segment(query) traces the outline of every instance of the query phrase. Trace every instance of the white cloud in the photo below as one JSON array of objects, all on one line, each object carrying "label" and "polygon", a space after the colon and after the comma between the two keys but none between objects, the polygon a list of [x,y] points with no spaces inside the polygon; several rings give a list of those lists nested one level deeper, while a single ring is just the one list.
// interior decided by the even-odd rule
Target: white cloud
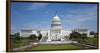
[{"label": "white cloud", "polygon": [[21,14],[19,12],[15,11],[15,13],[17,16],[21,16]]},{"label": "white cloud", "polygon": [[11,26],[10,30],[11,28],[10,33],[13,34],[14,34],[18,32],[20,30],[16,28],[17,27]]},{"label": "white cloud", "polygon": [[[62,25],[63,23],[64,28],[68,28],[72,29],[75,28],[79,28],[85,26],[83,27],[89,26],[82,23],[88,23],[92,24],[88,21],[92,21],[90,22],[95,21],[97,20],[97,16],[96,13],[97,15],[96,8],[97,10],[96,6],[95,6],[91,8],[87,8],[81,9],[80,8],[75,10],[72,10],[66,11],[70,13],[61,15],[62,21]],[[94,25],[96,25],[95,23]],[[93,27],[93,24],[92,25]],[[66,26],[67,26],[68,27],[66,27]],[[87,28],[88,28],[89,27],[87,27]]]},{"label": "white cloud", "polygon": [[12,30],[17,29],[15,27],[11,27]]},{"label": "white cloud", "polygon": [[18,27],[16,28],[20,30],[21,29],[37,29],[35,30],[47,29],[51,27],[49,25],[51,24],[49,24],[45,21],[38,23],[31,22],[23,24],[19,24],[15,25]]},{"label": "white cloud", "polygon": [[32,6],[29,6],[28,10],[33,10],[43,7],[48,5],[48,3],[34,3],[32,4],[30,5]]}]

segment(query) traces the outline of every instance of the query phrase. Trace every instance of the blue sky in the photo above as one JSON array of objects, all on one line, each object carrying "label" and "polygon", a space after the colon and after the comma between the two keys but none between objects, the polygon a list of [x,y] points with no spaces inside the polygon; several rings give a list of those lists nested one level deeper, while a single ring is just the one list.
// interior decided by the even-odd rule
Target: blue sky
[{"label": "blue sky", "polygon": [[97,4],[87,4],[71,3],[45,3],[29,2],[11,2],[10,5],[10,22],[11,20],[10,24],[11,24],[10,26],[11,34],[13,34],[17,32],[21,29],[35,29],[39,30],[42,29],[46,29],[51,28],[51,26],[52,20],[55,15],[56,9],[57,11],[58,16],[61,20],[62,28],[68,29],[83,28],[87,28],[91,30],[89,31],[93,31],[97,32]]}]

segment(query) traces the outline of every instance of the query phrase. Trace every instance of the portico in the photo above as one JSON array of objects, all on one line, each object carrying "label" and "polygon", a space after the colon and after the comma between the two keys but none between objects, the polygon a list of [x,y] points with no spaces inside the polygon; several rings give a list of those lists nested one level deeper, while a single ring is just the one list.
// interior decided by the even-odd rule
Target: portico
[{"label": "portico", "polygon": [[[45,30],[41,30],[41,34],[43,34],[43,31],[45,31],[46,32],[47,30],[47,34],[39,41],[41,42],[44,38],[45,36],[48,37],[46,42],[50,42],[54,40],[57,40],[57,41],[60,40],[58,41],[67,40],[70,38],[69,37],[70,32],[71,33],[73,32],[71,30],[63,29],[61,23],[61,22],[58,16],[57,15],[57,10],[56,13],[52,21],[51,27],[52,28]],[[66,36],[68,36],[67,38],[69,38],[67,39],[66,39],[65,35]],[[56,41],[54,41],[54,42],[55,42]]]}]

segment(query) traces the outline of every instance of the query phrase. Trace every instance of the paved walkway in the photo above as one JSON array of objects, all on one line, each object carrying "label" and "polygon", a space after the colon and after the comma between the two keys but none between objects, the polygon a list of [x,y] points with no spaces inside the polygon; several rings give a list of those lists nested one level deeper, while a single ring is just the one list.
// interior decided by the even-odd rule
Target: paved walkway
[{"label": "paved walkway", "polygon": [[33,45],[25,45],[27,46],[23,46],[16,48],[10,50],[13,51],[19,50],[25,48],[32,46]]},{"label": "paved walkway", "polygon": [[[34,45],[27,45],[25,46],[24,46],[12,49],[10,50],[13,51],[20,50],[21,49],[33,46]],[[84,45],[89,47],[98,48],[98,47],[85,44],[78,43],[76,44]],[[52,43],[42,42],[39,44],[53,44],[54,42]],[[62,44],[67,43],[72,43],[70,42],[60,42]],[[56,44],[60,43],[58,42],[57,41]]]},{"label": "paved walkway", "polygon": [[78,43],[76,44],[84,45],[89,47],[98,48],[98,47],[85,44]]},{"label": "paved walkway", "polygon": [[50,42],[39,42],[39,44],[64,44],[73,43],[73,41],[64,41],[66,42],[58,41],[52,41]]}]

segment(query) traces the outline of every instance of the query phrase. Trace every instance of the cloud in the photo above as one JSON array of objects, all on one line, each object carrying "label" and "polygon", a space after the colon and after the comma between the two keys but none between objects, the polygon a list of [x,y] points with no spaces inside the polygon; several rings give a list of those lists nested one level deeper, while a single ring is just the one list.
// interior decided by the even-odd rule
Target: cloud
[{"label": "cloud", "polygon": [[11,34],[14,34],[18,32],[20,30],[13,26],[10,27],[11,31],[10,30]]},{"label": "cloud", "polygon": [[[82,9],[81,8],[74,10],[69,10],[65,12],[69,12],[68,13],[60,15],[60,16],[62,19],[62,26],[63,24],[64,28],[68,28],[72,29],[77,28],[92,28],[90,29],[94,28],[90,26],[94,26],[95,24],[95,27],[97,23],[93,24],[95,23],[91,24],[91,22],[97,22],[97,8],[98,7],[94,6],[90,8],[86,8]],[[95,29],[97,29],[96,27]]]},{"label": "cloud", "polygon": [[49,24],[45,21],[37,23],[31,22],[30,22],[22,24],[12,25],[15,26],[16,26],[18,30],[23,29],[36,29],[37,30],[46,29],[50,28],[50,24]]},{"label": "cloud", "polygon": [[15,27],[11,27],[12,30],[17,29]]},{"label": "cloud", "polygon": [[48,3],[34,3],[32,4],[30,5],[32,6],[29,6],[28,10],[36,10],[37,9],[48,5]]},{"label": "cloud", "polygon": [[17,11],[15,9],[15,15],[17,16],[21,16],[21,14]]}]

